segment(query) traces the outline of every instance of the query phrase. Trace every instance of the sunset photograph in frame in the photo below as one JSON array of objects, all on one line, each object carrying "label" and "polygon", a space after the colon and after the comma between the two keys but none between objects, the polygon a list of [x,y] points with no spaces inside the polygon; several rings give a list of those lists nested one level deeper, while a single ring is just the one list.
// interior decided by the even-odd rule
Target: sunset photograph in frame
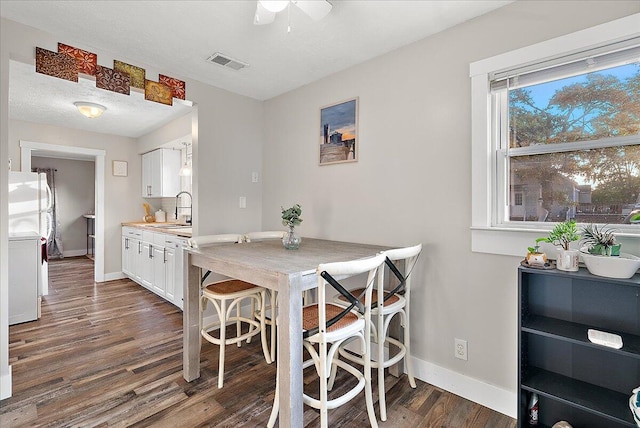
[{"label": "sunset photograph in frame", "polygon": [[320,108],[320,140],[319,163],[321,165],[350,162],[356,162],[359,149],[357,146],[358,112],[358,97]]}]

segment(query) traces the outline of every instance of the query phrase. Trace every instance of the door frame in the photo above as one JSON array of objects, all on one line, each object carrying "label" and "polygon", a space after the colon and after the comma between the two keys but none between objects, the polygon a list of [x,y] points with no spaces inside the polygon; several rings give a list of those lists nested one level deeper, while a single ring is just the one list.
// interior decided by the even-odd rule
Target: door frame
[{"label": "door frame", "polygon": [[56,156],[74,159],[95,160],[95,186],[94,207],[96,216],[95,221],[95,243],[94,278],[95,282],[105,282],[105,276],[104,258],[105,226],[105,164],[106,150],[93,149],[81,147],[58,145],[20,140],[21,156],[21,171],[31,171],[31,158],[33,155],[38,156],[38,152],[43,152],[40,154],[47,157],[47,153],[55,153]]}]

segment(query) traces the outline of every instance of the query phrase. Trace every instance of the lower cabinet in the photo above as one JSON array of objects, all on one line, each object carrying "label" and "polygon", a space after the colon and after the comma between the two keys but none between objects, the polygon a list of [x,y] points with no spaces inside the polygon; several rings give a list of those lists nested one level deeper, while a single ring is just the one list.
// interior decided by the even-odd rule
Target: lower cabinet
[{"label": "lower cabinet", "polygon": [[122,271],[129,278],[182,309],[183,305],[182,297],[183,278],[182,267],[183,249],[186,245],[187,239],[168,234],[146,231],[131,227],[122,227]]}]

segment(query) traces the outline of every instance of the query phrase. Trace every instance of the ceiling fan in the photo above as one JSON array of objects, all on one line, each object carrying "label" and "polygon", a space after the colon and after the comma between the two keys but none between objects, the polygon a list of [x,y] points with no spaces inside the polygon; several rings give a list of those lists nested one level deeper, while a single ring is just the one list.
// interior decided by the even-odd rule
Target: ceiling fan
[{"label": "ceiling fan", "polygon": [[269,24],[273,22],[277,13],[282,11],[292,4],[296,6],[315,21],[322,19],[331,11],[332,5],[329,1],[323,0],[257,0],[256,12],[254,18],[254,25],[261,25]]}]

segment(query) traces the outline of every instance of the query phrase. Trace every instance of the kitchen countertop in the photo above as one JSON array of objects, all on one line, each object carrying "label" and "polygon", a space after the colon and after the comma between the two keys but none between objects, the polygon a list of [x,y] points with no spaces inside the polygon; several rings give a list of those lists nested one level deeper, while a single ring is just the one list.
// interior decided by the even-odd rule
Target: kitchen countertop
[{"label": "kitchen countertop", "polygon": [[164,222],[166,223],[154,222],[149,223],[145,222],[122,222],[121,226],[132,227],[162,233],[174,235],[188,238],[192,237],[192,228],[190,225],[186,225],[174,222]]}]

